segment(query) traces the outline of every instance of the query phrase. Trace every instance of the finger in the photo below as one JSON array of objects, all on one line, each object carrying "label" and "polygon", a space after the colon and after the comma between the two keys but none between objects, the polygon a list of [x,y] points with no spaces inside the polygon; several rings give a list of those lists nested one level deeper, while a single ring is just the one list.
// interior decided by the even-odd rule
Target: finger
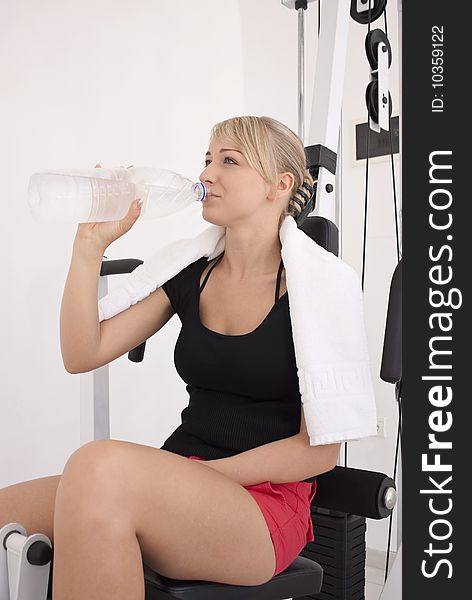
[{"label": "finger", "polygon": [[135,199],[130,205],[128,212],[125,218],[130,218],[128,219],[134,220],[138,218],[141,212],[142,203],[141,199]]}]

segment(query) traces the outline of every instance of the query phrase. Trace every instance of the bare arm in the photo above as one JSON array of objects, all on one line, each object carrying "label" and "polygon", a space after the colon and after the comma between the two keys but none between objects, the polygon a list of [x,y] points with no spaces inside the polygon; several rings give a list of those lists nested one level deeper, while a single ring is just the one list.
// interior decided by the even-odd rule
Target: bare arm
[{"label": "bare arm", "polygon": [[340,444],[332,444],[307,447],[300,435],[300,433],[290,437],[257,447],[230,457],[209,461],[203,463],[220,472],[243,486],[254,485],[267,481],[274,483],[282,483],[300,481],[331,470],[335,467]]},{"label": "bare arm", "polygon": [[100,344],[100,327],[98,311],[98,284],[103,253],[92,243],[76,238],[74,242],[70,267],[66,281],[62,300],[60,316],[60,341],[63,360],[65,368],[70,372],[76,372],[88,357],[96,355]]},{"label": "bare arm", "polygon": [[302,407],[301,416],[301,428],[299,433],[293,436],[263,445],[227,458],[208,461],[201,463],[211,467],[244,486],[257,484],[267,481],[274,483],[282,483],[300,481],[331,470],[335,467],[341,443],[310,446]]},{"label": "bare arm", "polygon": [[160,287],[146,298],[110,319],[99,322],[98,303],[98,286],[101,264],[104,252],[111,243],[123,235],[133,226],[140,214],[140,207],[133,201],[125,218],[118,221],[79,224],[73,246],[71,263],[64,290],[60,318],[60,342],[64,366],[68,372],[74,374],[86,372],[96,369],[108,363],[136,347],[157,332],[175,314],[170,302],[164,291]]},{"label": "bare arm", "polygon": [[98,282],[102,253],[76,241],[73,252],[69,274],[66,282],[61,309],[61,349],[65,368],[69,373],[76,374],[90,371],[107,364],[138,346],[160,330],[175,313],[168,297],[162,288],[158,288],[146,298],[109,319],[99,322],[98,307]]}]

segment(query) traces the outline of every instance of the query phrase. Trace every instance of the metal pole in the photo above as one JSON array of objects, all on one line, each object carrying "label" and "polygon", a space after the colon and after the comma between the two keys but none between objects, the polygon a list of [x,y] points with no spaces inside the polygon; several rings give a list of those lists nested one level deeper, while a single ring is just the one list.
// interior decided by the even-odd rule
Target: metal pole
[{"label": "metal pole", "polygon": [[[93,440],[110,439],[109,383],[109,366],[108,364],[91,372],[80,375],[80,446]],[[98,296],[99,299],[107,295],[108,291],[107,277],[100,277],[99,281]]]},{"label": "metal pole", "polygon": [[399,183],[397,189],[398,189],[399,205],[399,239],[400,255],[402,255],[402,159],[401,161],[402,153],[402,109],[402,0],[397,0],[398,4],[398,37],[399,59],[399,154],[400,158],[399,165]]},{"label": "metal pole", "polygon": [[303,144],[305,145],[304,136],[304,9],[300,8],[298,11],[298,82],[298,93],[299,97],[298,110],[298,134]]},{"label": "metal pole", "polygon": [[343,190],[342,186],[343,168],[343,126],[342,111],[341,109],[339,132],[339,138],[337,152],[337,165],[335,181],[336,181],[335,188],[335,223],[339,230],[338,247],[338,255],[341,260],[343,255],[342,230],[342,212]]},{"label": "metal pole", "polygon": [[[350,12],[350,0],[328,0],[323,6],[316,62],[314,89],[311,112],[310,129],[306,145],[315,144],[320,144],[337,154],[339,141],[340,119],[343,94]],[[337,193],[335,175],[326,168],[320,166],[317,189],[316,207],[312,214],[323,216],[336,223],[336,214],[335,197]],[[338,164],[335,172],[340,172]]]}]

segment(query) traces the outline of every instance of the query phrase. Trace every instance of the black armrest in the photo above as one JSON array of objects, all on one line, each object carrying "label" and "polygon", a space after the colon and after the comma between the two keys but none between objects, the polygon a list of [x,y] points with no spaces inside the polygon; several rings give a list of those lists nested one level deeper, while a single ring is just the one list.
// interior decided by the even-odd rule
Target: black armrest
[{"label": "black armrest", "polygon": [[313,502],[313,506],[376,519],[382,519],[390,515],[396,502],[396,488],[394,480],[382,473],[341,466],[337,466],[330,471],[317,476],[317,490]]},{"label": "black armrest", "polygon": [[106,260],[102,261],[100,272],[100,276],[105,276],[117,274],[123,274],[132,272],[137,266],[141,265],[144,261],[137,259],[130,258],[126,259]]}]

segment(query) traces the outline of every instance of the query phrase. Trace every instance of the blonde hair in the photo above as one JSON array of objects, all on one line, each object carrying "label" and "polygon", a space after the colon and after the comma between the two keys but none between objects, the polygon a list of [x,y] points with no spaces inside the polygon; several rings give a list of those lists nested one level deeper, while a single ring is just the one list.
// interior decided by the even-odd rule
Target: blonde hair
[{"label": "blonde hair", "polygon": [[272,185],[277,185],[277,175],[284,172],[290,172],[295,177],[289,201],[279,219],[279,228],[287,215],[293,216],[296,220],[309,201],[314,191],[314,181],[306,167],[306,158],[304,146],[299,137],[289,128],[280,122],[272,118],[264,116],[242,116],[228,119],[214,125],[211,131],[211,137],[231,142],[243,153],[248,162],[263,178],[266,182]]}]

